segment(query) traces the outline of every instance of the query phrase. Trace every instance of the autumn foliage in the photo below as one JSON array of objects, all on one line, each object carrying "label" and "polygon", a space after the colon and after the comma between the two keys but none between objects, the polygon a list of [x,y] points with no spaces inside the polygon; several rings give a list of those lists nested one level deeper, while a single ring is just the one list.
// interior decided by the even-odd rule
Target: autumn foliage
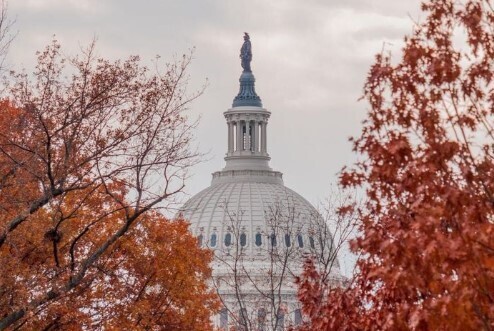
[{"label": "autumn foliage", "polygon": [[300,295],[309,324],[303,330],[492,330],[494,326],[494,25],[494,6],[491,1],[478,0],[466,1],[439,0],[425,2],[421,7],[428,16],[424,22],[416,26],[412,35],[406,38],[401,59],[397,61],[387,54],[378,55],[365,84],[365,98],[369,104],[369,112],[360,136],[353,141],[354,150],[363,157],[353,168],[342,171],[341,180],[342,186],[363,188],[369,200],[364,208],[360,208],[359,235],[352,243],[352,249],[361,256],[358,262],[358,271],[347,288],[332,288],[322,282],[312,263],[308,261],[300,285]]},{"label": "autumn foliage", "polygon": [[191,129],[184,112],[187,106],[198,94],[188,95],[185,90],[189,55],[153,74],[139,63],[138,57],[113,62],[95,57],[93,44],[79,57],[62,57],[59,44],[55,42],[39,54],[37,67],[33,74],[12,73],[6,91],[8,99],[0,104],[0,329],[31,330],[85,330],[94,329],[117,330],[210,330],[210,316],[218,307],[216,295],[207,286],[211,273],[209,266],[212,256],[209,251],[198,248],[196,240],[188,231],[188,225],[184,220],[170,221],[155,208],[165,208],[182,189],[187,168],[195,162],[196,156],[190,149]]}]

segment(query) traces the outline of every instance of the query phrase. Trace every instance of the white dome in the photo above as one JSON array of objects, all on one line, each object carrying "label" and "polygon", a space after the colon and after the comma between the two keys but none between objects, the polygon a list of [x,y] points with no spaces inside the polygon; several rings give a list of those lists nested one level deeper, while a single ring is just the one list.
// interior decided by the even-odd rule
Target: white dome
[{"label": "white dome", "polygon": [[[255,258],[262,247],[265,252],[272,232],[276,232],[278,245],[286,245],[283,231],[290,235],[290,243],[307,248],[309,248],[314,239],[309,240],[311,227],[314,223],[315,218],[320,218],[319,213],[310,203],[297,193],[281,184],[265,182],[261,182],[258,178],[245,176],[241,178],[231,177],[230,181],[212,185],[194,196],[183,206],[183,217],[191,223],[191,231],[200,238],[201,244],[214,249],[223,249],[228,248],[225,244],[226,235],[233,231],[231,223],[235,221],[240,231],[246,235],[245,250]],[[257,233],[262,233],[262,241],[260,245],[255,239]],[[291,225],[283,230],[277,228],[283,225]],[[211,240],[213,234],[216,234],[216,240]]]},{"label": "white dome", "polygon": [[[182,216],[191,223],[191,230],[198,238],[200,246],[212,248],[215,254],[213,265],[213,282],[226,308],[223,314],[216,316],[214,322],[215,326],[224,328],[228,325],[242,325],[239,320],[259,321],[260,311],[266,311],[263,330],[283,330],[275,325],[280,307],[284,307],[283,326],[301,324],[300,306],[297,297],[297,288],[294,283],[295,277],[301,275],[304,257],[309,253],[313,253],[316,259],[328,260],[332,253],[332,237],[324,221],[316,209],[300,195],[283,185],[280,172],[244,170],[242,171],[224,171],[213,174],[213,184],[193,197],[182,207]],[[330,277],[337,283],[342,282],[337,261],[334,262]],[[277,296],[275,305],[267,303],[266,297],[272,294]],[[246,317],[240,319],[238,311],[243,309]]]}]

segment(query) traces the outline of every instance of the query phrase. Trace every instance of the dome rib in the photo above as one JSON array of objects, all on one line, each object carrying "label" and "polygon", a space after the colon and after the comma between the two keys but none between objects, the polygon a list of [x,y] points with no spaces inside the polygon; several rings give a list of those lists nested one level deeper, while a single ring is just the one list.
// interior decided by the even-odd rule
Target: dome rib
[{"label": "dome rib", "polygon": [[[202,220],[206,209],[212,199],[217,191],[219,191],[220,187],[212,187],[207,191],[210,192],[214,192],[208,198],[202,209],[200,214],[198,217],[199,220]],[[207,223],[207,229],[208,229],[207,233],[208,235],[207,240],[209,240],[209,234],[211,233],[210,229],[214,213],[211,213],[211,214]],[[200,230],[200,226],[201,222],[198,222],[198,226],[196,227],[196,231]],[[219,200],[217,200],[214,205],[217,205],[218,201]],[[219,193],[218,197],[222,196]]]}]

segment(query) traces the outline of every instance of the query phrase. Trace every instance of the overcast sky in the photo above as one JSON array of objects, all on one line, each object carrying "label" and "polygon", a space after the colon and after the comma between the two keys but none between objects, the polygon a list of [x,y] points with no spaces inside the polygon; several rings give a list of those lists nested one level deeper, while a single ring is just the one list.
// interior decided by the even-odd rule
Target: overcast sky
[{"label": "overcast sky", "polygon": [[404,35],[412,31],[413,22],[421,20],[419,0],[252,0],[246,1],[224,0],[9,0],[9,16],[16,19],[15,30],[20,31],[10,50],[8,61],[11,67],[32,69],[36,50],[42,49],[55,35],[67,54],[76,54],[79,48],[86,45],[96,36],[99,55],[112,59],[123,58],[137,53],[144,60],[149,61],[159,54],[166,60],[196,48],[191,70],[191,91],[201,86],[207,79],[209,85],[205,93],[192,105],[191,118],[202,117],[196,133],[196,141],[201,151],[209,153],[205,162],[193,168],[185,191],[191,195],[210,185],[211,173],[224,167],[223,157],[226,150],[226,125],[222,113],[229,108],[238,90],[238,79],[241,72],[239,54],[244,30],[250,33],[253,50],[252,68],[257,80],[256,89],[265,107],[272,112],[268,130],[268,150],[272,158],[271,167],[284,173],[285,185],[300,193],[316,206],[325,199],[341,168],[356,161],[347,137],[358,134],[366,108],[365,102],[359,100],[366,74],[375,54],[385,48],[392,51],[398,57]]}]

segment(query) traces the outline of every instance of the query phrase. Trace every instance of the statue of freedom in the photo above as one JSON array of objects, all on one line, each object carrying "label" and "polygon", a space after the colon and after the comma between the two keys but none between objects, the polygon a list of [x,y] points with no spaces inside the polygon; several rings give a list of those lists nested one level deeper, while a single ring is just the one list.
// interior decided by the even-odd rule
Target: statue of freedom
[{"label": "statue of freedom", "polygon": [[242,46],[240,51],[241,65],[245,72],[251,72],[251,67],[250,65],[252,58],[251,44],[249,35],[246,31],[244,34],[244,42]]}]

